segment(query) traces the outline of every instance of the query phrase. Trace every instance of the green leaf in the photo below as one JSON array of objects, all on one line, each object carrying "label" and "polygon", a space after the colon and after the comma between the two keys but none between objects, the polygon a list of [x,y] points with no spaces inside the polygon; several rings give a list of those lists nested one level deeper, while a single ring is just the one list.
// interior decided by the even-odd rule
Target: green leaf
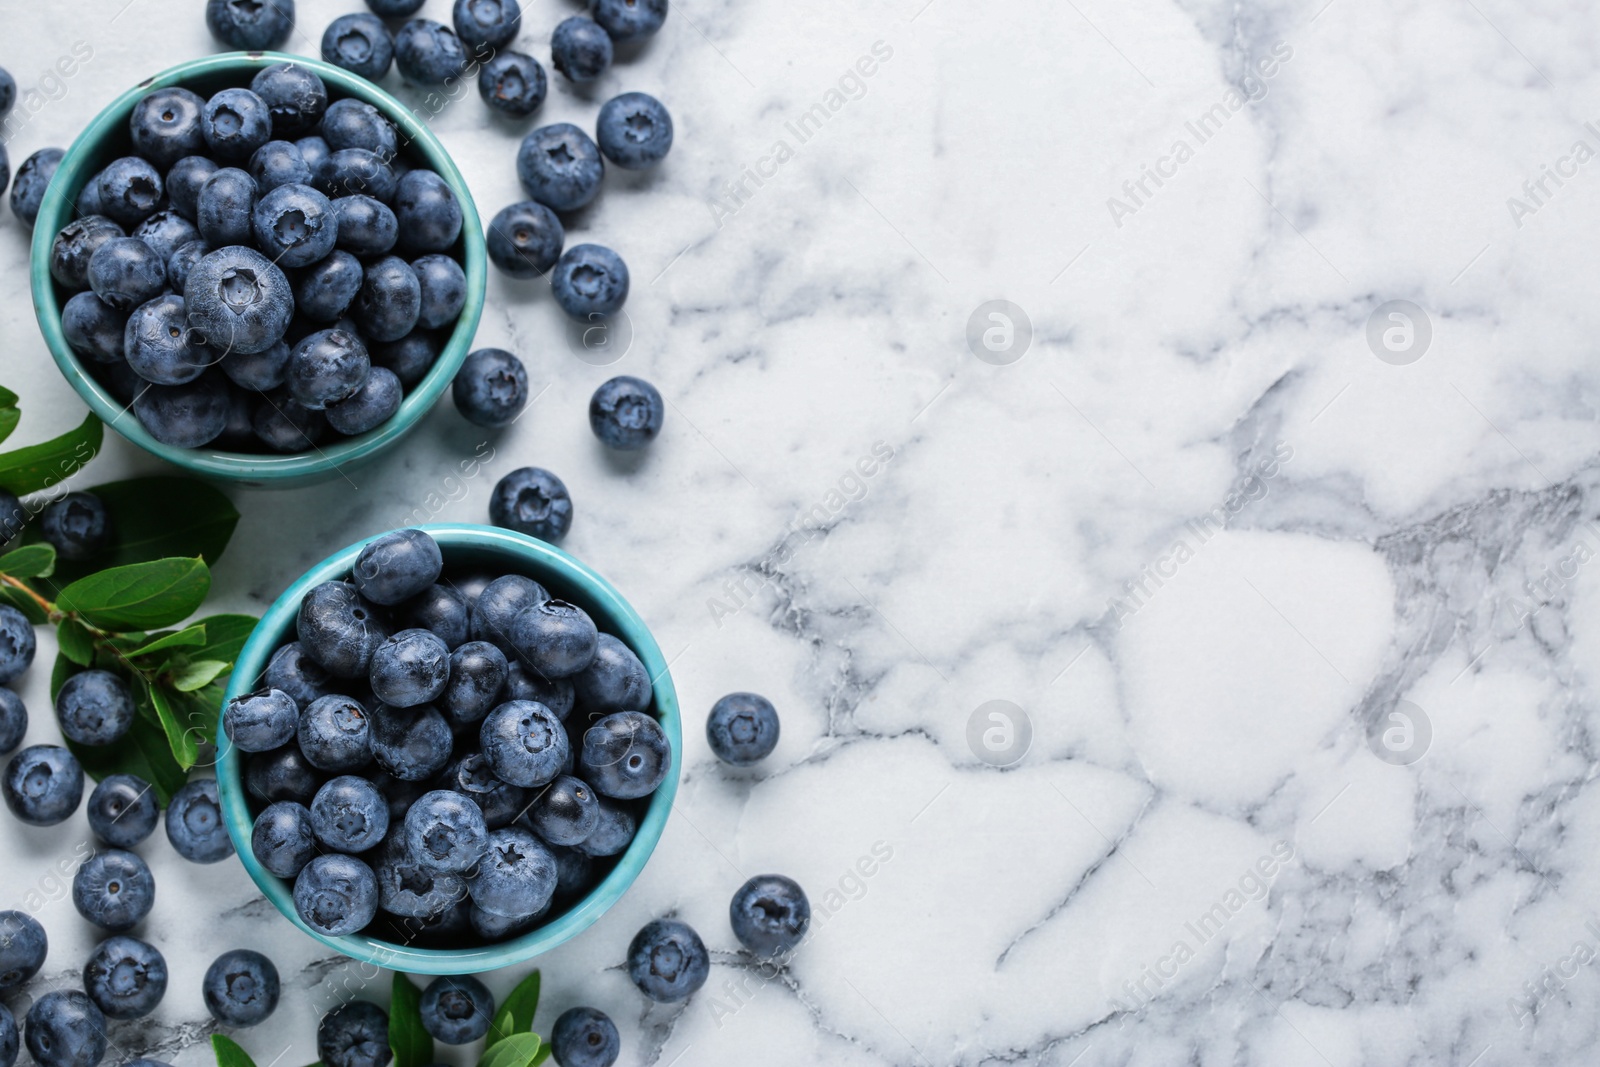
[{"label": "green leaf", "polygon": [[477,1067],[532,1067],[542,1043],[538,1035],[531,1033],[517,1033],[494,1042],[479,1059]]},{"label": "green leaf", "polygon": [[180,723],[185,724],[188,735],[199,745],[213,742],[226,687],[219,682],[212,682],[193,692],[183,692],[175,689],[165,693],[168,703]]},{"label": "green leaf", "polygon": [[85,772],[98,781],[113,774],[123,773],[135,775],[151,783],[162,807],[166,806],[172,795],[187,782],[187,773],[174,759],[161,727],[137,715],[128,733],[116,745],[98,746],[83,746],[71,741],[65,741],[66,747],[77,757]]},{"label": "green leaf", "polygon": [[78,620],[68,617],[57,626],[58,645],[61,653],[65,658],[82,667],[89,667],[94,661],[96,650],[93,636]]},{"label": "green leaf", "polygon": [[420,992],[405,974],[397,971],[394,975],[389,1016],[389,1040],[394,1056],[393,1067],[429,1067],[434,1061],[434,1039],[423,1026],[420,1013]]},{"label": "green leaf", "polygon": [[241,614],[217,614],[198,619],[195,625],[204,625],[206,632],[206,642],[198,647],[192,655],[198,658],[216,659],[232,663],[237,659],[246,641],[260,620],[255,617]]},{"label": "green leaf", "polygon": [[20,496],[53,486],[76,473],[98,453],[103,439],[104,428],[100,420],[91,412],[77,428],[49,441],[0,454],[0,487]]},{"label": "green leaf", "polygon": [[[177,557],[201,557],[214,566],[226,547],[240,517],[229,498],[210,484],[189,478],[162,475],[114,482],[88,488],[107,508],[114,538],[107,550],[89,560],[59,563],[60,581],[73,581],[103,568]],[[40,536],[33,523],[25,537],[33,541]]]},{"label": "green leaf", "polygon": [[207,639],[207,629],[203,623],[195,623],[182,630],[148,635],[144,641],[123,650],[123,654],[130,659],[176,648],[189,648],[205,646]]},{"label": "green leaf", "polygon": [[44,611],[34,599],[18,589],[7,585],[0,585],[0,602],[16,608],[34,625],[43,625],[49,620]]},{"label": "green leaf", "polygon": [[15,428],[20,419],[20,411],[17,406],[19,397],[13,392],[0,385],[0,442],[4,441]]},{"label": "green leaf", "polygon": [[253,1060],[236,1042],[222,1034],[213,1034],[212,1041],[217,1067],[255,1067]]},{"label": "green leaf", "polygon": [[530,1030],[540,996],[540,973],[536,968],[522,980],[503,1000],[492,1021],[487,1037],[487,1043],[489,1047],[516,1034],[524,1033]]},{"label": "green leaf", "polygon": [[194,765],[198,758],[199,739],[189,727],[189,722],[182,721],[170,698],[169,691],[159,684],[147,684],[141,678],[136,685],[136,701],[143,699],[148,702],[162,728],[171,755],[181,769],[186,771]]},{"label": "green leaf", "polygon": [[50,697],[53,704],[66,680],[82,668],[63,654],[58,653],[53,665],[50,683]]},{"label": "green leaf", "polygon": [[547,1044],[542,1044],[532,1061],[532,1067],[538,1067],[550,1058],[553,1051],[553,1047]]},{"label": "green leaf", "polygon": [[159,628],[178,622],[192,614],[202,604],[210,586],[210,573],[204,561],[198,558],[173,558],[110,568],[74,581],[57,595],[56,604],[62,610],[76,612],[93,625],[116,630]]},{"label": "green leaf", "polygon": [[19,579],[50,576],[54,571],[56,562],[56,551],[51,545],[44,543],[23,546],[0,556],[0,572]]},{"label": "green leaf", "polygon": [[230,664],[223,661],[202,659],[182,662],[176,665],[171,674],[171,687],[180,692],[189,693],[203,688],[229,669]]}]

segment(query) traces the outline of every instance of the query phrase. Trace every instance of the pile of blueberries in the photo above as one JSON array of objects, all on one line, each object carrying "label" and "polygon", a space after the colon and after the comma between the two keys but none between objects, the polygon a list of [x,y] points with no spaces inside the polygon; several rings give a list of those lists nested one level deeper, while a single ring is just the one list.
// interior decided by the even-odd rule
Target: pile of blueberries
[{"label": "pile of blueberries", "polygon": [[230,743],[249,754],[245,786],[257,803],[251,844],[256,858],[272,875],[292,881],[296,910],[306,926],[329,937],[365,932],[382,940],[452,945],[501,941],[531,929],[557,905],[577,899],[597,882],[632,839],[642,810],[671,767],[671,748],[651,709],[652,680],[633,650],[596,624],[582,607],[555,598],[526,575],[446,574],[440,546],[423,531],[407,529],[382,536],[363,547],[348,578],[310,589],[299,606],[295,637],[273,654],[260,688],[227,704],[222,723]]},{"label": "pile of blueberries", "polygon": [[77,200],[78,217],[56,234],[49,265],[53,278],[72,295],[61,311],[66,340],[108,389],[131,406],[147,433],[170,446],[250,452],[299,452],[313,447],[327,432],[352,437],[375,429],[395,415],[406,392],[424,378],[466,302],[466,280],[461,259],[462,210],[444,178],[407,157],[394,125],[372,105],[351,97],[332,99],[320,77],[302,65],[285,62],[259,70],[248,87],[226,87],[206,98],[178,85],[152,90],[135,105],[128,123],[132,154],[116,159],[88,181]]}]

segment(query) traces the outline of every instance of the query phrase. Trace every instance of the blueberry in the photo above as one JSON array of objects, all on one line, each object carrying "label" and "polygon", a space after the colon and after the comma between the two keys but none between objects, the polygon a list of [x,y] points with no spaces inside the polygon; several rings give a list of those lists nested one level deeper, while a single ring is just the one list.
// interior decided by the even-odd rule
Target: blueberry
[{"label": "blueberry", "polygon": [[570,81],[581,84],[598,80],[611,65],[613,58],[613,47],[611,38],[594,20],[583,15],[568,17],[556,26],[551,39],[552,61],[556,69]]},{"label": "blueberry", "polygon": [[130,113],[129,128],[134,150],[157,167],[169,168],[181,158],[203,153],[207,146],[202,127],[202,112],[205,100],[190,90],[175,85],[153,90],[139,100]]},{"label": "blueberry", "polygon": [[75,352],[93,362],[119,364],[123,361],[123,342],[128,313],[113,308],[92,292],[80,292],[73,295],[64,305],[61,315],[61,323],[64,336]]},{"label": "blueberry", "polygon": [[119,740],[132,727],[135,711],[132,693],[127,683],[117,675],[104,670],[94,669],[82,671],[69,677],[60,688],[55,703],[55,710],[63,735],[69,740],[82,745],[107,745]]},{"label": "blueberry", "polygon": [[281,800],[270,804],[254,819],[251,838],[252,853],[265,870],[280,878],[293,879],[317,852],[311,815],[305,806],[295,801]]},{"label": "blueberry", "polygon": [[648,715],[635,711],[625,711],[606,715],[585,731],[577,762],[579,770],[598,792],[616,799],[633,799],[651,794],[665,779],[672,764],[671,746],[658,722]]},{"label": "blueberry", "polygon": [[165,264],[161,256],[143,240],[133,237],[114,238],[100,246],[91,258],[89,268],[89,282],[97,296],[114,309],[128,311],[160,294],[166,283]]},{"label": "blueberry", "polygon": [[11,110],[15,103],[16,97],[16,82],[12,75],[3,68],[0,68],[0,118],[4,118]]},{"label": "blueberry", "polygon": [[83,968],[83,983],[88,996],[105,1016],[118,1021],[148,1016],[161,1002],[168,984],[168,968],[163,956],[153,945],[133,937],[118,934],[100,942],[91,953]]},{"label": "blueberry", "polygon": [[417,18],[406,22],[394,37],[395,61],[401,74],[406,80],[422,86],[440,86],[461,76],[468,62],[467,51],[462,42],[452,30],[435,21]]},{"label": "blueberry", "polygon": [[277,48],[285,42],[294,25],[295,9],[294,0],[208,0],[206,8],[206,23],[213,36],[231,48],[243,50],[268,50]]},{"label": "blueberry", "polygon": [[561,721],[566,721],[575,704],[575,693],[571,682],[568,678],[547,679],[532,669],[519,658],[509,664],[502,700],[530,700],[543,704]]},{"label": "blueberry", "polygon": [[531,915],[546,907],[553,897],[556,881],[556,860],[550,850],[529,831],[514,825],[489,832],[485,850],[477,868],[466,876],[468,891],[476,905],[489,913],[509,918]]},{"label": "blueberry", "polygon": [[396,341],[375,343],[368,348],[374,365],[384,367],[392,371],[405,388],[413,387],[424,379],[436,360],[440,350],[439,343],[435,336],[425,331],[415,330]]},{"label": "blueberry", "polygon": [[423,5],[424,0],[366,0],[368,7],[377,15],[386,18],[405,18],[415,14]]},{"label": "blueberry", "polygon": [[317,1050],[320,1061],[327,1067],[386,1067],[393,1055],[388,1035],[389,1021],[387,1014],[379,1006],[363,1001],[351,1001],[335,1008],[322,1017],[317,1030]]},{"label": "blueberry", "polygon": [[96,1067],[104,1057],[107,1043],[105,1016],[84,993],[74,990],[44,992],[27,1011],[24,1025],[25,1043],[37,1067]]},{"label": "blueberry", "polygon": [[595,828],[599,819],[597,798],[584,781],[569,775],[562,775],[555,779],[535,800],[528,813],[529,825],[543,840],[555,845],[572,846],[580,844]]},{"label": "blueberry", "polygon": [[53,278],[64,287],[75,290],[88,286],[88,266],[94,252],[103,244],[113,239],[125,236],[123,228],[108,217],[94,214],[74,220],[61,229],[53,240],[50,261],[50,270]]},{"label": "blueberry", "polygon": [[[297,312],[316,323],[332,323],[344,315],[360,289],[364,275],[360,261],[350,251],[336,250],[300,273],[293,287]],[[339,212],[338,205],[365,198],[350,197],[334,201],[336,216]],[[341,225],[340,234],[345,232]]]},{"label": "blueberry", "polygon": [[386,203],[394,198],[399,179],[392,166],[378,154],[365,148],[345,148],[332,151],[329,156],[313,167],[314,185],[333,199],[356,194],[367,194]]},{"label": "blueberry", "polygon": [[191,322],[211,347],[224,352],[258,353],[281,340],[293,314],[293,300],[288,279],[277,265],[255,250],[237,245],[210,252],[190,271],[183,294]]},{"label": "blueberry", "polygon": [[433,170],[417,169],[409,172],[399,181],[393,202],[395,215],[398,219],[401,243],[410,250],[418,252],[443,252],[455,244],[460,232],[463,217],[461,209],[447,183]]},{"label": "blueberry", "polygon": [[294,641],[281,646],[272,656],[264,673],[264,681],[267,686],[285,692],[302,707],[333,691],[331,678],[323,667],[308,655],[300,642]]},{"label": "blueberry", "polygon": [[403,389],[397,377],[386,368],[376,367],[371,370],[367,379],[356,393],[346,399],[328,405],[325,412],[328,423],[338,433],[353,436],[371,431],[389,420],[398,410],[403,399]]},{"label": "blueberry", "polygon": [[453,722],[464,725],[481,720],[495,705],[507,674],[507,661],[500,649],[487,641],[473,640],[461,645],[451,653],[449,679],[440,700],[440,706]]},{"label": "blueberry", "polygon": [[488,833],[481,810],[472,800],[454,790],[442,789],[423,794],[408,810],[404,823],[404,844],[408,854],[418,864],[433,870],[463,873],[477,864],[487,848]]},{"label": "blueberry", "polygon": [[804,890],[793,880],[781,875],[758,875],[747,880],[735,894],[730,904],[730,920],[734,934],[745,948],[762,957],[778,956],[792,951],[803,940],[810,921],[811,908]]},{"label": "blueberry", "polygon": [[616,43],[633,42],[653,35],[660,29],[666,18],[668,7],[668,0],[594,0],[592,16]]},{"label": "blueberry", "polygon": [[551,277],[553,295],[567,315],[577,321],[586,322],[612,315],[623,307],[629,291],[629,275],[626,265],[614,251],[603,246],[591,244],[581,244],[568,249],[556,264]]},{"label": "blueberry", "polygon": [[439,638],[449,650],[453,650],[469,639],[470,611],[466,598],[451,585],[435,583],[402,604],[400,608],[399,619],[405,626],[429,631]]},{"label": "blueberry", "polygon": [[302,870],[295,880],[293,895],[297,913],[303,922],[315,932],[328,936],[343,936],[355,933],[368,925],[376,914],[378,902],[378,886],[371,868],[354,857],[338,854],[316,856]]},{"label": "blueberry", "polygon": [[371,263],[366,269],[362,287],[351,307],[351,314],[364,336],[375,341],[395,341],[409,333],[418,324],[421,308],[421,288],[417,276],[403,259],[390,255]]},{"label": "blueberry", "polygon": [[205,140],[215,158],[231,162],[246,160],[272,137],[272,117],[268,105],[252,91],[237,86],[220,90],[207,100],[202,110],[201,123]]},{"label": "blueberry", "polygon": [[97,172],[88,179],[76,197],[74,204],[76,214],[81,218],[100,214],[101,209],[99,193],[99,177],[101,172]]},{"label": "blueberry", "polygon": [[348,96],[330,105],[322,123],[321,132],[330,149],[337,150],[352,148],[366,149],[387,160],[394,157],[398,150],[398,134],[392,122],[376,107],[364,101]]},{"label": "blueberry", "polygon": [[62,822],[76,810],[83,795],[84,776],[77,759],[65,748],[52,745],[36,745],[23,749],[8,762],[1,787],[7,805],[17,818],[30,825],[49,826]]},{"label": "blueberry", "polygon": [[373,692],[380,701],[398,708],[408,708],[430,703],[443,693],[449,677],[450,652],[444,641],[428,630],[414,628],[397,632],[376,649],[371,662],[369,680]]},{"label": "blueberry", "polygon": [[485,103],[503,113],[520,118],[528,116],[540,108],[547,95],[547,79],[543,68],[534,57],[518,52],[505,51],[498,54],[481,68],[478,78],[479,92]]},{"label": "blueberry", "polygon": [[359,678],[367,675],[373,651],[389,636],[389,630],[372,602],[362,597],[355,586],[344,582],[326,582],[307,592],[300,607],[297,620],[297,635],[306,653],[332,675],[339,678]]},{"label": "blueberry", "polygon": [[139,393],[133,404],[134,412],[142,427],[159,442],[173,447],[198,448],[213,442],[226,428],[230,417],[231,401],[225,380],[213,375],[205,375],[190,383],[174,386],[149,385]]},{"label": "blueberry", "polygon": [[215,248],[252,241],[252,214],[258,193],[258,188],[254,178],[244,170],[229,167],[217,170],[202,185],[196,199],[195,220],[200,233]]},{"label": "blueberry", "polygon": [[0,545],[8,542],[20,534],[29,517],[29,512],[15,493],[0,487]]},{"label": "blueberry", "polygon": [[459,39],[478,57],[489,55],[504,49],[514,41],[520,29],[521,10],[518,0],[455,0],[452,11],[452,20]]},{"label": "blueberry", "polygon": [[204,185],[219,169],[218,164],[206,155],[190,155],[177,160],[168,171],[165,180],[165,187],[170,208],[194,222],[197,218],[199,194]]},{"label": "blueberry", "polygon": [[774,706],[765,698],[754,693],[736,692],[722,697],[713,706],[707,720],[706,733],[708,744],[719,759],[736,766],[747,766],[764,758],[774,750],[779,738],[779,719]]},{"label": "blueberry", "polygon": [[520,657],[539,674],[548,679],[566,678],[585,668],[594,658],[598,634],[595,624],[582,608],[564,601],[551,599],[520,613],[513,622],[511,640]]},{"label": "blueberry", "polygon": [[129,930],[146,917],[154,904],[155,882],[147,864],[134,853],[119,849],[109,849],[94,854],[78,868],[73,880],[72,894],[74,906],[86,921],[113,932]]},{"label": "blueberry", "polygon": [[267,104],[272,121],[273,136],[281,138],[298,136],[316,128],[328,105],[328,94],[325,84],[315,72],[300,64],[287,62],[264,68],[253,77],[250,88]]},{"label": "blueberry", "polygon": [[430,779],[440,772],[448,761],[451,753],[452,737],[448,723],[436,709],[428,705],[406,708],[379,705],[374,711],[371,741],[373,755],[378,765],[395,777],[405,781],[421,781]]},{"label": "blueberry", "polygon": [[636,934],[629,946],[627,963],[629,976],[642,993],[656,1002],[676,1002],[686,999],[703,986],[709,975],[709,958],[702,940],[692,927],[680,920],[652,920]]},{"label": "blueberry", "polygon": [[283,453],[299,452],[313,447],[321,438],[326,428],[326,420],[323,412],[307,409],[280,390],[263,394],[253,419],[253,428],[258,439],[271,451]]},{"label": "blueberry", "polygon": [[125,227],[134,226],[159,209],[163,198],[164,186],[160,174],[150,162],[136,156],[118,158],[100,172],[95,181],[99,212]]},{"label": "blueberry", "polygon": [[432,1037],[447,1044],[460,1045],[476,1041],[487,1033],[495,1008],[494,997],[481,982],[470,975],[437,977],[423,991],[420,1001],[420,1016],[423,1027]]},{"label": "blueberry", "polygon": [[552,850],[557,862],[557,885],[555,897],[562,900],[569,899],[581,893],[589,887],[594,866],[593,858],[578,849],[553,846]]},{"label": "blueberry", "polygon": [[584,206],[594,199],[599,190],[604,168],[597,145],[583,130],[569,123],[558,123],[533,130],[523,139],[517,155],[517,171],[520,182],[530,198],[557,211],[572,211]]},{"label": "blueberry", "polygon": [[628,170],[643,170],[658,164],[669,152],[673,139],[673,124],[667,109],[655,98],[645,93],[629,92],[612,98],[602,106],[597,122],[597,139],[600,150],[611,163]]},{"label": "blueberry", "polygon": [[112,529],[109,512],[100,498],[92,493],[78,491],[69,493],[49,503],[42,513],[40,531],[45,541],[52,545],[59,557],[75,561],[91,558],[106,548],[110,541]]},{"label": "blueberry", "polygon": [[32,625],[22,613],[10,605],[0,603],[0,685],[9,683],[21,675],[32,663],[36,649],[36,639]]},{"label": "blueberry", "polygon": [[473,931],[483,940],[491,943],[505,940],[530,930],[544,912],[542,911],[533,915],[510,918],[494,915],[472,904],[470,908],[469,920]]},{"label": "blueberry", "polygon": [[163,210],[150,215],[137,226],[130,236],[143,240],[165,262],[179,246],[197,239],[201,236],[195,226],[180,214],[170,210]]},{"label": "blueberry", "polygon": [[599,813],[594,830],[576,847],[580,852],[590,857],[608,857],[623,852],[632,841],[637,829],[637,820],[628,808],[602,795],[597,797]]},{"label": "blueberry", "polygon": [[0,754],[9,754],[19,746],[25,735],[28,724],[28,716],[24,702],[20,696],[11,689],[0,687]]},{"label": "blueberry", "polygon": [[48,950],[48,939],[44,928],[35,918],[20,911],[0,911],[0,990],[8,991],[16,988],[39,971],[45,961]]},{"label": "blueberry", "polygon": [[297,731],[299,747],[310,764],[320,770],[332,772],[356,770],[366,765],[371,759],[371,727],[366,708],[358,701],[345,696],[331,695],[317,699],[302,712]]},{"label": "blueberry", "polygon": [[391,833],[379,852],[374,871],[378,887],[380,908],[389,913],[404,918],[427,918],[439,915],[465,898],[466,893],[464,881],[458,873],[435,870],[419,865],[404,847],[403,832]]},{"label": "blueberry", "polygon": [[248,761],[246,773],[246,788],[253,797],[268,803],[286,800],[308,805],[320,784],[319,774],[297,745],[289,745],[274,752],[255,755]]},{"label": "blueberry", "polygon": [[168,840],[181,857],[196,863],[214,863],[233,854],[234,849],[222,816],[216,779],[211,778],[192,780],[173,793],[166,812],[165,827]]},{"label": "blueberry", "polygon": [[322,59],[372,81],[378,81],[388,72],[394,57],[394,44],[388,29],[378,17],[363,12],[343,15],[329,24],[322,37],[320,46]]},{"label": "blueberry", "polygon": [[339,198],[333,202],[335,215],[338,223],[338,247],[363,256],[380,255],[389,251],[395,245],[400,228],[395,213],[389,206],[369,196],[358,194]]},{"label": "blueberry", "polygon": [[567,734],[560,721],[548,708],[535,702],[512,700],[499,705],[484,720],[479,733],[484,755],[497,777],[510,784],[526,787],[540,786],[552,781],[560,774],[570,750]]},{"label": "blueberry", "polygon": [[199,378],[218,357],[188,326],[185,302],[181,296],[167,295],[157,297],[138,306],[129,316],[124,328],[123,355],[128,364],[143,380],[160,385],[182,385]]},{"label": "blueberry", "polygon": [[225,735],[239,750],[247,752],[267,752],[291,742],[296,734],[299,710],[295,700],[283,690],[265,688],[234,698],[223,709],[222,722]]},{"label": "blueberry", "polygon": [[293,143],[285,140],[271,140],[255,150],[248,163],[248,171],[262,194],[282,186],[294,184],[305,185],[312,181],[311,169]]},{"label": "blueberry", "polygon": [[338,236],[338,218],[329,199],[322,193],[305,184],[286,184],[264,193],[252,209],[252,228],[258,247],[274,261],[285,267],[305,267],[321,259],[333,250]]},{"label": "blueberry", "polygon": [[319,167],[326,162],[331,154],[331,149],[324,138],[319,135],[315,135],[300,138],[295,141],[296,148],[300,151],[302,158],[311,169],[314,178],[313,185]]},{"label": "blueberry", "polygon": [[554,1055],[560,1067],[612,1067],[620,1052],[620,1039],[616,1026],[605,1013],[591,1007],[573,1007],[558,1017],[551,1032],[551,1044]]},{"label": "blueberry", "polygon": [[653,683],[642,663],[630,648],[612,635],[601,633],[598,639],[595,658],[588,668],[573,677],[573,683],[579,700],[591,710],[600,712],[641,711],[649,706]]},{"label": "blueberry", "polygon": [[497,777],[481,752],[474,752],[451,763],[440,777],[440,786],[450,788],[470,798],[482,811],[486,828],[494,830],[510,824],[522,814],[526,806],[526,793],[522,788],[508,784]]},{"label": "blueberry", "polygon": [[466,278],[461,266],[452,258],[437,253],[419,257],[410,265],[419,283],[420,295],[418,325],[425,328],[438,328],[455,320],[464,308],[466,299]]},{"label": "blueberry", "polygon": [[234,949],[223,953],[214,960],[205,973],[202,984],[203,998],[212,1017],[224,1024],[235,1027],[246,1027],[259,1024],[271,1015],[277,1006],[280,993],[280,981],[277,969],[268,957],[254,950]]},{"label": "blueberry", "polygon": [[527,374],[521,361],[511,353],[495,347],[475,350],[467,356],[453,382],[452,393],[458,411],[470,422],[488,428],[504,427],[514,421],[528,401]]},{"label": "blueberry", "polygon": [[26,158],[16,171],[10,195],[11,212],[31,230],[42,207],[46,190],[64,154],[62,149],[51,147],[38,150]]},{"label": "blueberry", "polygon": [[347,853],[361,853],[378,845],[389,831],[389,815],[386,802],[375,786],[366,779],[352,775],[341,775],[330,780],[319,789],[309,808],[312,828],[318,842],[330,850]]},{"label": "blueberry", "polygon": [[479,595],[472,609],[471,637],[476,640],[489,641],[500,647],[503,652],[511,649],[510,636],[514,619],[522,611],[550,598],[548,593],[536,582],[521,575],[506,575],[489,583]]},{"label": "blueberry", "polygon": [[664,404],[660,393],[648,382],[632,376],[618,376],[602,384],[592,396],[589,407],[589,420],[592,431],[607,447],[620,450],[638,450],[650,444],[660,432],[664,416]]},{"label": "blueberry", "polygon": [[286,372],[286,387],[291,397],[309,410],[318,410],[354,395],[365,382],[370,372],[370,358],[359,336],[339,327],[311,333],[294,346]]},{"label": "blueberry", "polygon": [[564,230],[557,216],[545,205],[530,200],[512,204],[497,213],[488,226],[486,237],[488,256],[501,271],[512,277],[527,278],[541,276],[551,269],[559,259],[564,238]]},{"label": "blueberry", "polygon": [[176,248],[168,257],[166,265],[168,282],[176,292],[181,292],[186,284],[189,273],[198,262],[212,250],[209,244],[202,239],[197,238],[189,241]]},{"label": "blueberry", "polygon": [[564,483],[552,473],[541,468],[525,467],[510,472],[499,480],[491,496],[489,507],[491,520],[495,525],[553,542],[561,540],[570,528],[572,517],[572,502]]},{"label": "blueberry", "polygon": [[396,605],[423,592],[437,581],[442,571],[442,554],[436,541],[422,530],[403,529],[375,538],[363,547],[352,570],[352,579],[362,596],[375,604]]}]

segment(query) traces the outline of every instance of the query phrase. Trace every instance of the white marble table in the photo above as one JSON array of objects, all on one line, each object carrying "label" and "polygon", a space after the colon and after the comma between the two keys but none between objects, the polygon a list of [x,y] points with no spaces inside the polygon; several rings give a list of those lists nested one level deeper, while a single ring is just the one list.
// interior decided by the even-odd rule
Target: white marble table
[{"label": "white marble table", "polygon": [[[1592,246],[1600,217],[1598,14],[1580,3],[972,3],[968,0],[748,5],[679,0],[663,34],[585,99],[558,81],[539,119],[591,123],[599,99],[626,88],[655,92],[674,110],[678,144],[658,174],[612,177],[572,234],[616,246],[633,267],[632,346],[612,368],[576,359],[547,292],[494,279],[479,338],[525,358],[539,399],[509,434],[485,438],[442,404],[400,456],[298,494],[240,494],[245,525],[217,572],[220,605],[257,609],[331,546],[421,517],[482,521],[493,480],[527,462],[552,467],[573,487],[578,516],[566,546],[612,578],[657,630],[693,726],[722,692],[758,689],[783,712],[783,743],[758,772],[728,772],[691,728],[678,808],[650,867],[622,903],[587,934],[545,959],[544,1029],[564,1007],[591,1002],[619,1021],[628,1064],[1566,1064],[1586,1061],[1597,1037],[1600,865],[1594,658],[1600,650],[1596,333]],[[117,1029],[117,1048],[193,1067],[211,1063],[198,978],[212,955],[235,944],[270,951],[289,986],[279,1014],[241,1039],[264,1067],[310,1063],[316,1017],[366,981],[272,914],[237,866],[188,867],[155,840],[158,904],[146,928],[173,963],[173,989],[152,1021]],[[13,165],[39,145],[64,143],[112,96],[152,70],[210,49],[195,0],[10,5],[0,32],[0,60],[25,87],[79,39],[95,54],[9,144]],[[49,364],[24,290],[25,238],[0,218],[0,376],[24,396],[23,441],[65,429],[83,409]],[[50,832],[0,819],[0,906],[39,894],[54,946],[43,985],[71,983],[92,940],[51,871],[88,834],[81,816]],[[772,870],[798,878],[818,907],[819,935],[777,981],[754,976],[736,953],[725,905],[744,876]],[[696,925],[715,954],[711,983],[685,1008],[648,1010],[618,967],[634,929],[669,911]],[[635,464],[608,459],[585,428],[588,393],[617,371],[650,377],[670,401],[664,437]],[[488,214],[516,197],[513,129],[469,96],[432,120]],[[1008,767],[1004,723],[971,717],[997,699],[1023,710],[1032,744]],[[569,2],[530,3],[522,42],[542,60]],[[301,0],[301,52],[355,0]],[[37,740],[53,736],[42,669],[25,686]],[[156,467],[116,440],[92,477]],[[475,480],[451,474],[487,440],[494,456]],[[1025,313],[989,320],[993,299]]]}]

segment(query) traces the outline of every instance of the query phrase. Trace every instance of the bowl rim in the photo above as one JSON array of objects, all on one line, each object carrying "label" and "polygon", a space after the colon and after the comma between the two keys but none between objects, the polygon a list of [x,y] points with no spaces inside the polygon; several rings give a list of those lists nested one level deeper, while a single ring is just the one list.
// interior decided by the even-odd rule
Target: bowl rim
[{"label": "bowl rim", "polygon": [[[215,769],[224,821],[237,854],[251,878],[277,910],[303,932],[345,956],[388,969],[430,975],[477,973],[525,962],[572,939],[599,919],[632,885],[658,843],[672,809],[683,759],[681,717],[673,683],[661,650],[640,616],[612,585],[587,565],[544,541],[498,527],[456,523],[408,527],[429,533],[447,553],[454,546],[504,553],[537,580],[540,571],[553,572],[580,589],[618,625],[618,637],[637,653],[652,677],[653,699],[674,758],[670,773],[654,793],[632,841],[603,880],[557,919],[511,940],[492,945],[458,949],[418,948],[358,935],[331,937],[309,929],[295,912],[290,884],[264,870],[254,855],[250,841],[253,820],[243,783],[240,753],[230,744],[220,743]],[[299,576],[267,609],[238,655],[223,703],[252,689],[269,659],[292,628],[302,597],[315,585],[347,575],[364,545],[385,534],[376,534],[337,551]],[[223,738],[219,713],[216,736]]]},{"label": "bowl rim", "polygon": [[[486,245],[481,220],[466,182],[448,152],[413,110],[373,82],[319,59],[271,51],[235,51],[180,63],[140,82],[107,105],[76,138],[59,163],[36,220],[30,250],[31,291],[37,319],[46,344],[58,368],[89,408],[108,426],[140,448],[176,466],[205,477],[268,486],[282,486],[331,476],[345,465],[359,464],[388,449],[421,421],[450,384],[472,344],[484,306],[487,283]],[[462,210],[466,305],[427,376],[405,396],[397,413],[383,425],[362,435],[316,446],[304,453],[277,455],[176,448],[156,441],[117,399],[89,373],[65,339],[49,260],[55,234],[73,218],[76,194],[95,170],[92,159],[105,139],[125,127],[134,104],[152,89],[181,85],[200,76],[232,72],[253,72],[286,61],[315,71],[329,87],[378,107],[450,188]]]}]

